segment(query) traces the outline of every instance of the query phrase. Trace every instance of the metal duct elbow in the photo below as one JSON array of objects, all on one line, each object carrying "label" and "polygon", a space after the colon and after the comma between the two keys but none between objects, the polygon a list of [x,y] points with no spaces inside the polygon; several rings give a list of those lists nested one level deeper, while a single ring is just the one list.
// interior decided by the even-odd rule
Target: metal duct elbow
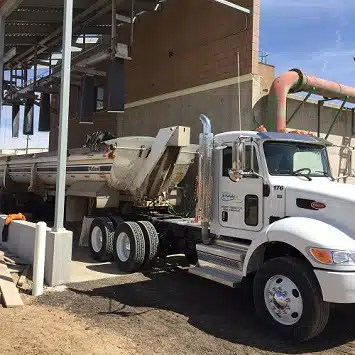
[{"label": "metal duct elbow", "polygon": [[213,135],[211,132],[211,124],[209,119],[204,115],[200,115],[200,119],[203,125],[203,133],[200,134],[199,157],[199,192],[198,197],[199,213],[201,221],[201,233],[203,244],[210,244],[211,240],[210,239],[209,227],[212,216],[212,187],[213,189],[212,169]]},{"label": "metal duct elbow", "polygon": [[200,121],[202,122],[203,128],[203,133],[206,134],[210,134],[211,132],[211,125],[210,121],[208,117],[202,114],[200,116]]},{"label": "metal duct elbow", "polygon": [[342,85],[338,83],[329,81],[311,76],[308,76],[298,69],[294,69],[282,74],[277,78],[274,81],[271,87],[268,99],[267,116],[267,127],[269,131],[280,131],[286,128],[287,118],[287,95],[290,93],[299,92],[303,91],[334,99],[347,100],[347,102],[355,103],[355,88]]},{"label": "metal duct elbow", "polygon": [[297,70],[291,70],[291,71],[284,73],[274,80],[270,90],[268,98],[267,115],[267,129],[270,131],[280,131],[286,127],[287,117],[287,95],[292,89],[296,92],[295,87],[300,86],[303,76],[301,71]]}]

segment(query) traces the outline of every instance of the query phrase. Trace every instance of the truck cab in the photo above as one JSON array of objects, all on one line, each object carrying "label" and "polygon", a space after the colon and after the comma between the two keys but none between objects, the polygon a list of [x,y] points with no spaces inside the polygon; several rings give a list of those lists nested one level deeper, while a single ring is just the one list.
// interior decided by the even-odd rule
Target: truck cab
[{"label": "truck cab", "polygon": [[246,280],[251,280],[256,311],[267,324],[279,333],[300,341],[310,339],[322,331],[327,323],[330,303],[355,303],[355,223],[352,214],[355,198],[355,186],[341,183],[332,176],[327,151],[328,141],[306,134],[276,132],[240,131],[212,135],[207,117],[202,116],[204,131],[200,138],[200,181],[199,210],[202,232],[202,242],[195,245],[199,261],[189,272],[235,288]]}]

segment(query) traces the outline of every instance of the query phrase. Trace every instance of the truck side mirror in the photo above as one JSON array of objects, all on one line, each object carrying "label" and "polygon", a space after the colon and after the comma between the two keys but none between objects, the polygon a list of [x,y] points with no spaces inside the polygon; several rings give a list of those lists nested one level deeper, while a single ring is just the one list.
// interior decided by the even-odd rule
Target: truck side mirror
[{"label": "truck side mirror", "polygon": [[243,140],[239,138],[237,141],[233,142],[232,151],[232,167],[229,171],[229,177],[232,181],[237,182],[241,179],[246,168],[246,149],[245,140]]}]

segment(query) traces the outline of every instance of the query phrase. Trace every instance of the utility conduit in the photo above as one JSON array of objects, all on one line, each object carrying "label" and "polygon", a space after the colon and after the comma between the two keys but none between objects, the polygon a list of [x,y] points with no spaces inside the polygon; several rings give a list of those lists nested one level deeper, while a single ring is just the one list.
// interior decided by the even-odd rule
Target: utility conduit
[{"label": "utility conduit", "polygon": [[355,103],[355,88],[342,85],[338,83],[329,81],[311,76],[308,76],[298,69],[293,69],[282,74],[277,78],[274,81],[271,87],[268,99],[267,116],[267,125],[268,131],[281,131],[285,129],[287,125],[287,95],[290,93],[302,92],[302,91],[320,95],[326,98],[345,100],[348,102]]}]

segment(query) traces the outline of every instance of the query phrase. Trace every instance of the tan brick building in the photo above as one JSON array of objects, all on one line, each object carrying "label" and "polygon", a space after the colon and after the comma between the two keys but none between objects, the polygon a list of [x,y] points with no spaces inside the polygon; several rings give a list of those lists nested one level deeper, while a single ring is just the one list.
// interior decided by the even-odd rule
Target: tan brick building
[{"label": "tan brick building", "polygon": [[[170,0],[165,3],[164,11],[147,13],[135,26],[134,40],[131,61],[125,61],[125,112],[121,114],[110,114],[98,111],[93,115],[93,124],[82,124],[78,119],[78,90],[71,88],[71,118],[69,126],[69,147],[78,147],[84,143],[86,134],[100,130],[106,130],[118,135],[155,135],[160,127],[179,124],[191,126],[195,142],[200,131],[199,114],[204,112],[211,118],[214,132],[239,128],[238,59],[239,52],[240,84],[240,99],[242,127],[250,129],[255,127],[253,120],[253,107],[266,92],[274,77],[273,67],[258,63],[259,39],[259,23],[260,9],[259,0],[239,0],[234,2],[251,10],[252,14],[248,16],[241,12],[215,2],[206,0]],[[50,139],[50,149],[57,149],[58,118],[53,115]],[[105,63],[100,63],[99,69],[105,70]],[[255,111],[260,110],[260,105],[255,105]],[[122,38],[126,35],[123,29]]]}]

